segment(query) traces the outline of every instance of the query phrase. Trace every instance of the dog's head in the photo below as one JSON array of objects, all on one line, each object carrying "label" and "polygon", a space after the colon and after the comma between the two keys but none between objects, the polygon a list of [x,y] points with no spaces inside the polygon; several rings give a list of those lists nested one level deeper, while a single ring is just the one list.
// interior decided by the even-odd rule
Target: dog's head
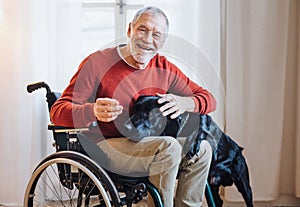
[{"label": "dog's head", "polygon": [[163,116],[159,109],[161,106],[161,104],[158,104],[158,99],[161,97],[155,96],[140,96],[134,104],[133,109],[133,113],[131,117],[126,121],[124,125],[126,134],[130,139],[138,141],[144,137],[149,136],[159,136],[166,135],[176,137],[177,135],[178,129],[180,125],[180,117],[175,119],[171,119],[168,117]]}]

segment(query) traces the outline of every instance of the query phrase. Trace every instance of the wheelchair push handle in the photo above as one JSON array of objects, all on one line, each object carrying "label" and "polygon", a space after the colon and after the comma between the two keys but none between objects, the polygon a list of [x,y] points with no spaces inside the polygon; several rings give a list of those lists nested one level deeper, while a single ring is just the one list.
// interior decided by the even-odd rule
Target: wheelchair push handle
[{"label": "wheelchair push handle", "polygon": [[44,82],[40,81],[42,82],[38,82],[32,83],[27,85],[27,89],[28,93],[32,93],[34,91],[39,89],[44,88],[47,90],[47,93],[51,93],[50,87]]},{"label": "wheelchair push handle", "polygon": [[32,93],[34,91],[43,88],[47,89],[46,90],[46,98],[47,98],[49,113],[50,111],[50,110],[55,101],[60,97],[61,93],[56,92],[52,92],[48,84],[42,81],[41,82],[37,82],[31,83],[27,85],[27,89],[28,93]]}]

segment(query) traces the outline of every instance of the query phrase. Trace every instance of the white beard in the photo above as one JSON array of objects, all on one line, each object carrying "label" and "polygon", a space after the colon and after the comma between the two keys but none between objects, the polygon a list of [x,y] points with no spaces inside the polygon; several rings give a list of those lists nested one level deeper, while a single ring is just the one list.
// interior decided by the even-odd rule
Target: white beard
[{"label": "white beard", "polygon": [[150,60],[154,57],[156,53],[152,51],[151,52],[145,51],[141,53],[142,52],[137,52],[134,50],[132,45],[130,41],[129,45],[130,43],[130,50],[131,54],[135,60],[136,61],[140,63],[147,64],[148,64]]}]

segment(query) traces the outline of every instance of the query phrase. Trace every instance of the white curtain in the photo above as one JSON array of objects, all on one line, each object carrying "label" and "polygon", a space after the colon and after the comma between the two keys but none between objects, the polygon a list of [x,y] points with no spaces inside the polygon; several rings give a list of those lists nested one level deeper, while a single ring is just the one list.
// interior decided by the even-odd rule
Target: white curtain
[{"label": "white curtain", "polygon": [[[45,98],[45,90],[38,91],[31,95],[26,92],[26,85],[31,82],[39,80],[44,81],[52,85],[54,90],[62,90],[64,86],[70,78],[70,74],[74,71],[63,71],[62,69],[70,67],[75,67],[79,62],[73,61],[78,59],[76,52],[80,43],[76,44],[77,34],[79,34],[76,30],[81,26],[74,27],[78,22],[76,17],[80,15],[80,5],[79,1],[63,0],[58,1],[54,0],[2,0],[0,7],[3,12],[0,16],[0,89],[1,103],[0,112],[1,116],[0,123],[0,144],[1,148],[0,153],[0,204],[15,206],[22,206],[23,198],[26,186],[36,165],[48,154],[54,150],[50,148],[52,141],[51,135],[47,130],[47,126],[49,118]],[[67,53],[67,48],[73,48],[67,57],[60,62],[61,53]],[[60,30],[59,26],[66,25],[62,32],[57,32]],[[63,21],[60,25],[57,23]]]},{"label": "white curtain", "polygon": [[[35,156],[40,149],[32,151],[32,131],[27,129],[32,127],[33,121],[31,113],[33,102],[29,100],[25,91],[25,86],[32,72],[31,63],[31,56],[29,48],[32,42],[31,35],[31,31],[30,16],[28,12],[31,8],[27,1],[20,1],[13,0],[3,2],[3,14],[0,18],[0,63],[1,79],[0,84],[1,106],[0,110],[1,116],[0,144],[1,148],[0,153],[0,164],[1,168],[0,177],[1,186],[0,199],[1,203],[15,203],[20,201],[23,196],[23,191],[27,181],[26,177],[29,173],[29,167]],[[41,147],[37,144],[37,148]],[[40,131],[41,127],[36,132]],[[25,111],[30,113],[24,113]]]},{"label": "white curtain", "polygon": [[[222,1],[222,55],[223,69],[226,75],[226,132],[231,135],[245,148],[244,152],[250,169],[250,177],[255,201],[286,202],[282,204],[300,206],[300,200],[295,198],[300,196],[300,144],[300,100],[300,87],[300,67],[299,63],[300,39],[299,27],[300,23],[300,2],[296,0],[249,0],[245,1],[235,0]],[[225,198],[229,201],[243,201],[234,187],[225,189]]]}]

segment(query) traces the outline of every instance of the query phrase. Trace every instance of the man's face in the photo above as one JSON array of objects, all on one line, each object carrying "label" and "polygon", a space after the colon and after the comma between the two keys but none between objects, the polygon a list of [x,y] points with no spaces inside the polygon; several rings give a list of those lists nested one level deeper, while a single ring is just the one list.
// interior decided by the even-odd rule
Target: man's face
[{"label": "man's face", "polygon": [[139,17],[136,21],[130,24],[128,30],[127,34],[130,39],[129,44],[131,54],[136,61],[143,64],[147,64],[155,55],[158,51],[163,45],[165,41],[166,37],[167,27],[165,18],[160,14],[154,14],[151,12],[146,12]]}]

